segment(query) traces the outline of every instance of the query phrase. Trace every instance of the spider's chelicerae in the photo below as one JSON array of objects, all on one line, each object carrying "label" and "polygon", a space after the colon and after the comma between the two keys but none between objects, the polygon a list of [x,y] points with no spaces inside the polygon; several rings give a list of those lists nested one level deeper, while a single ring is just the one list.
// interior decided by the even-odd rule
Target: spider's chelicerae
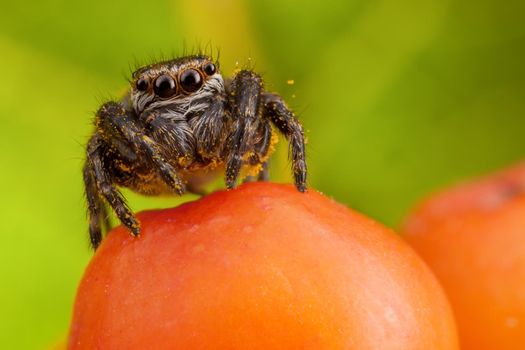
[{"label": "spider's chelicerae", "polygon": [[302,126],[280,96],[264,90],[262,78],[252,70],[239,70],[232,79],[223,79],[216,64],[209,57],[197,55],[179,58],[142,67],[133,73],[130,92],[121,100],[104,103],[96,114],[94,132],[87,145],[87,157],[83,171],[89,218],[89,233],[92,246],[96,248],[102,240],[102,231],[109,229],[107,202],[119,219],[135,236],[140,234],[140,224],[116,187],[126,187],[144,195],[183,194],[186,190],[195,193],[202,193],[202,184],[219,171],[224,170],[226,186],[233,189],[239,177],[250,176],[264,181],[268,178],[267,161],[277,139],[273,131],[273,125],[288,139],[295,184],[299,191],[305,192],[307,169],[305,159],[305,144]]}]

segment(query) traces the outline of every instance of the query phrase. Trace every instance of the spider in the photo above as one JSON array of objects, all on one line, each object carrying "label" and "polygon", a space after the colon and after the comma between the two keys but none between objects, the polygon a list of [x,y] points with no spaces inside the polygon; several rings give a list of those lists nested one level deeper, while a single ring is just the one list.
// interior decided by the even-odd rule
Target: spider
[{"label": "spider", "polygon": [[186,191],[199,194],[204,194],[202,186],[221,171],[225,171],[225,182],[228,189],[234,188],[239,178],[255,178],[262,181],[268,180],[267,162],[277,140],[274,128],[278,129],[288,140],[295,186],[301,192],[306,191],[307,167],[305,157],[305,140],[302,126],[280,96],[264,90],[262,78],[252,70],[240,70],[230,79],[223,79],[218,68],[218,63],[203,55],[192,55],[152,64],[138,69],[132,75],[130,91],[120,100],[107,102],[100,107],[95,116],[95,129],[87,144],[87,155],[83,171],[88,208],[90,242],[95,250],[101,242],[104,232],[110,228],[106,203],[111,207],[122,224],[135,236],[140,235],[140,224],[117,187],[126,187],[143,195],[182,194]]}]

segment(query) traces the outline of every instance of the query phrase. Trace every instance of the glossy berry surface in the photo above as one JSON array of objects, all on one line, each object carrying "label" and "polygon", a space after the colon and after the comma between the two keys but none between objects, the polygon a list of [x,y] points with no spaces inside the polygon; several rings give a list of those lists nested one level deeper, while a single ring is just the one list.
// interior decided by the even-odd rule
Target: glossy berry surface
[{"label": "glossy berry surface", "polygon": [[133,238],[122,226],[113,230],[103,242],[86,270],[77,294],[69,339],[69,349],[113,348],[118,349],[376,349],[457,349],[455,328],[449,307],[439,285],[424,263],[395,233],[313,190],[301,194],[292,186],[258,182],[243,185],[235,190],[217,192],[177,208],[139,213],[144,228],[141,237]]},{"label": "glossy berry surface", "polygon": [[525,162],[510,169],[444,190],[423,202],[408,218],[404,227],[405,237],[432,269],[442,284],[452,305],[457,322],[462,350],[500,349],[505,350],[523,349],[525,342]]}]

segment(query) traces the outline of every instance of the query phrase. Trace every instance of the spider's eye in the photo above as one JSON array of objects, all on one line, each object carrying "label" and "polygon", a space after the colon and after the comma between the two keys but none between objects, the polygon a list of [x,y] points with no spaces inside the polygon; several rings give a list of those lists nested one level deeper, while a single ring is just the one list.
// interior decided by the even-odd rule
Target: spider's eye
[{"label": "spider's eye", "polygon": [[160,97],[165,98],[175,95],[177,89],[176,84],[174,80],[171,76],[167,74],[164,74],[158,77],[157,77],[154,83],[154,93]]},{"label": "spider's eye", "polygon": [[142,77],[136,81],[136,86],[137,90],[141,91],[145,91],[147,90],[149,86],[149,82],[147,78]]},{"label": "spider's eye", "polygon": [[202,69],[208,76],[215,74],[216,70],[216,66],[212,63],[208,63],[204,65]]},{"label": "spider's eye", "polygon": [[183,89],[187,92],[193,92],[198,90],[202,85],[202,80],[201,76],[198,71],[197,71],[193,69],[186,69],[180,76],[180,83]]}]

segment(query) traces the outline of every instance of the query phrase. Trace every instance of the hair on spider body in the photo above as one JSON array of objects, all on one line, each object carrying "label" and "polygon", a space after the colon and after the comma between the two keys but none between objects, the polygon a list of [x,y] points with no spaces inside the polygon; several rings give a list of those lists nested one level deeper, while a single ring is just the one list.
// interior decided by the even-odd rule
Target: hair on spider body
[{"label": "hair on spider body", "polygon": [[277,140],[275,128],[286,137],[290,146],[290,154],[295,184],[299,191],[305,192],[307,171],[303,127],[279,95],[265,91],[261,76],[250,70],[240,70],[230,79],[223,79],[217,64],[205,55],[192,55],[156,63],[137,69],[132,75],[131,88],[128,94],[120,100],[104,103],[97,112],[95,118],[95,130],[87,144],[87,155],[83,172],[88,209],[90,238],[93,248],[97,248],[103,237],[103,231],[108,228],[108,206],[112,208],[119,220],[135,236],[140,234],[140,224],[117,188],[124,187],[145,195],[182,194],[186,191],[203,194],[201,185],[218,172],[225,171],[226,188],[233,188],[240,177],[249,176],[265,181],[268,177],[267,161]]}]

